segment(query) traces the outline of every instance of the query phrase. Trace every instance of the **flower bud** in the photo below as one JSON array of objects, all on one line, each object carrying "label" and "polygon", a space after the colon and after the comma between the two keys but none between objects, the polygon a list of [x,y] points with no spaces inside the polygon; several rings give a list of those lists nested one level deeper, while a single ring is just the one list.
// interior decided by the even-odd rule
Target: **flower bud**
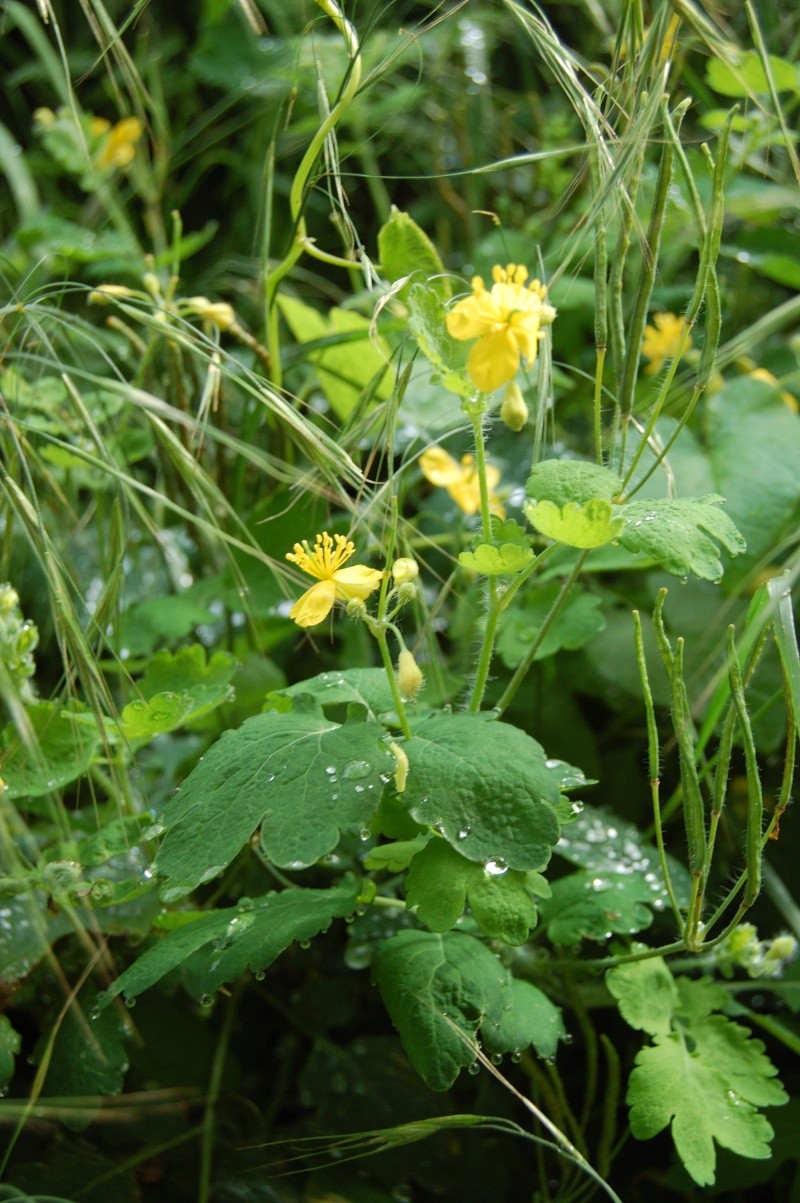
[{"label": "flower bud", "polygon": [[203,320],[214,324],[222,331],[226,331],[236,324],[235,312],[230,304],[223,302],[212,302],[201,296],[189,298],[189,305]]},{"label": "flower bud", "polygon": [[519,432],[527,422],[529,411],[519,386],[515,381],[511,381],[506,388],[500,410],[501,419],[512,431]]},{"label": "flower bud", "polygon": [[152,296],[155,301],[160,301],[162,296],[160,280],[155,272],[150,271],[143,273],[142,280],[143,284],[148,293]]},{"label": "flower bud", "polygon": [[356,597],[348,600],[346,606],[346,613],[349,618],[357,620],[362,618],[366,611],[366,606],[364,600]]},{"label": "flower bud", "polygon": [[113,299],[120,298],[125,298],[140,295],[126,286],[117,284],[101,284],[98,288],[90,292],[88,300],[92,304],[110,304]]},{"label": "flower bud", "polygon": [[794,937],[785,934],[774,938],[765,950],[765,960],[772,961],[785,961],[793,958],[797,951],[798,944]]},{"label": "flower bud", "polygon": [[401,557],[394,561],[392,568],[392,574],[395,584],[399,586],[408,583],[415,581],[419,575],[419,565],[413,558],[405,557]]},{"label": "flower bud", "polygon": [[411,652],[404,648],[400,651],[398,659],[397,678],[401,694],[404,700],[414,700],[422,687],[424,680],[423,674]]},{"label": "flower bud", "polygon": [[393,741],[389,744],[389,748],[393,755],[397,766],[394,776],[396,790],[398,794],[402,794],[405,790],[407,778],[409,770],[409,761],[406,753],[402,747]]}]

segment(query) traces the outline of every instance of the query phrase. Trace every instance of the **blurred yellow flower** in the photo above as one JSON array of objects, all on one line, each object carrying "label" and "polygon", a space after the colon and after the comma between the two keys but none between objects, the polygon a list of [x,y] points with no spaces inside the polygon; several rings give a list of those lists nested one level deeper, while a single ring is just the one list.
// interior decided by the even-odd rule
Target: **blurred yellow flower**
[{"label": "blurred yellow flower", "polygon": [[[679,350],[687,325],[685,317],[666,312],[653,314],[654,325],[646,325],[642,342],[642,354],[649,362],[644,370],[647,375],[656,374],[662,367],[666,360],[673,358]],[[685,340],[681,354],[685,356],[692,346],[692,339],[689,335]]]},{"label": "blurred yellow flower", "polygon": [[98,168],[121,168],[127,166],[135,157],[135,146],[143,134],[143,123],[136,117],[127,117],[118,122],[111,128],[104,118],[93,118],[92,131],[95,135],[104,136],[105,140],[95,162]]},{"label": "blurred yellow flower", "polygon": [[[480,510],[480,486],[476,467],[472,455],[463,456],[460,463],[441,447],[431,447],[420,458],[420,467],[424,477],[434,486],[446,488],[452,499],[466,515],[473,515]],[[498,468],[488,464],[486,474],[490,512],[501,518],[505,517],[504,507],[493,491],[499,483],[501,474]]]},{"label": "blurred yellow flower", "polygon": [[526,285],[528,271],[523,265],[509,264],[505,269],[498,265],[492,269],[493,286],[488,291],[481,276],[472,278],[472,295],[457,303],[446,317],[447,330],[452,337],[461,341],[477,339],[469,354],[467,369],[474,384],[483,392],[491,392],[514,378],[523,355],[529,367],[535,361],[539,343],[544,336],[541,327],[551,325],[557,312],[545,299],[547,289],[537,279]]},{"label": "blurred yellow flower", "polygon": [[780,396],[786,406],[796,414],[798,411],[798,400],[790,391],[781,389],[779,380],[769,370],[762,367],[756,367],[747,373],[751,379],[758,380],[773,386]]},{"label": "blurred yellow flower", "polygon": [[317,582],[299,598],[288,614],[301,627],[315,626],[324,620],[330,612],[336,600],[366,599],[378,586],[384,575],[382,571],[357,565],[348,568],[342,567],[355,552],[354,544],[341,535],[330,536],[327,531],[316,535],[313,550],[307,540],[294,544],[293,551],[286,554],[286,559],[294,563],[310,576],[317,578]]},{"label": "blurred yellow flower", "polygon": [[236,323],[236,317],[235,312],[230,304],[223,302],[212,302],[204,296],[188,297],[187,304],[193,312],[197,313],[204,321],[215,325],[222,331],[230,330]]}]

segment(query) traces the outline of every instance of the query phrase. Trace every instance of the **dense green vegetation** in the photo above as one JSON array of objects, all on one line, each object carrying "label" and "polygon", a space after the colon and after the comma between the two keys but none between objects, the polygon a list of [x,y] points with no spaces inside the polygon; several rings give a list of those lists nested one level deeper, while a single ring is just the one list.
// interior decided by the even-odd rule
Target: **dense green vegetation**
[{"label": "dense green vegetation", "polygon": [[800,931],[792,793],[800,704],[800,661],[791,597],[800,569],[798,44],[790,7],[597,0],[567,5],[485,0],[464,4],[121,0],[5,0],[0,19],[0,704],[0,1200],[387,1203],[800,1198]]}]

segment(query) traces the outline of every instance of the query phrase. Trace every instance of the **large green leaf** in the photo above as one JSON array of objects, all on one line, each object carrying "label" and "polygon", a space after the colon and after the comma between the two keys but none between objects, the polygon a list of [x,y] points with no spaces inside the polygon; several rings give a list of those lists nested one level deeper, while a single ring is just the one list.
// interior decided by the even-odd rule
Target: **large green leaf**
[{"label": "large green leaf", "polygon": [[745,540],[728,514],[718,508],[725,499],[714,493],[696,498],[636,500],[625,505],[618,511],[625,519],[625,525],[619,537],[621,544],[631,552],[642,552],[653,559],[667,571],[680,577],[691,573],[703,579],[718,581],[724,570],[717,544],[721,544],[732,555],[741,554],[746,548]]},{"label": "large green leaf", "polygon": [[[724,96],[740,98],[757,94],[769,94],[770,86],[760,55],[754,49],[737,54],[737,60],[731,65],[715,55],[709,60],[706,71],[708,81],[713,89]],[[800,91],[800,67],[776,55],[768,55],[769,69],[776,91]]]},{"label": "large green leaf", "polygon": [[97,1002],[102,1009],[122,992],[129,999],[145,991],[171,971],[187,963],[198,995],[212,991],[225,982],[235,980],[248,970],[257,973],[263,971],[293,942],[309,940],[328,927],[333,919],[351,914],[357,906],[359,886],[355,879],[348,879],[330,889],[290,889],[253,899],[241,899],[236,907],[181,917],[189,920],[152,944],[129,968],[124,971]]},{"label": "large green leaf", "polygon": [[509,986],[510,1006],[504,1007],[501,1016],[483,1025],[482,1034],[486,1051],[494,1056],[509,1051],[515,1056],[533,1043],[539,1056],[550,1059],[555,1056],[559,1039],[563,1039],[566,1034],[561,1010],[540,990],[527,981],[512,979]]},{"label": "large green leaf", "polygon": [[611,501],[622,491],[622,481],[616,474],[605,468],[587,461],[571,460],[545,460],[535,465],[527,482],[526,495],[534,501],[548,500],[560,508],[570,504],[581,506],[595,499]]},{"label": "large green leaf", "polygon": [[513,945],[523,944],[536,923],[537,913],[532,894],[535,885],[540,895],[550,893],[547,884],[537,873],[528,874],[512,869],[498,869],[490,863],[488,868],[464,858],[444,840],[434,838],[414,856],[405,879],[406,902],[409,908],[416,908],[417,918],[432,930],[440,932],[450,930],[463,913],[467,902],[480,929],[486,937],[502,939]]},{"label": "large green leaf", "polygon": [[711,399],[708,409],[710,456],[716,487],[726,498],[726,509],[747,541],[747,555],[735,569],[742,574],[769,555],[784,536],[795,534],[800,506],[800,421],[785,405],[773,387],[762,381],[741,378],[732,382]]},{"label": "large green leaf", "polygon": [[442,375],[442,383],[445,388],[463,397],[471,397],[475,392],[475,388],[466,375],[468,349],[467,345],[452,338],[446,327],[446,310],[441,298],[426,285],[416,284],[410,288],[407,299],[410,311],[409,327],[424,355]]},{"label": "large green leaf", "polygon": [[[490,1041],[494,1053],[519,1052],[533,1043],[543,1055],[552,1056],[559,1032],[550,1007],[538,1006],[515,990],[512,978],[492,952],[474,938],[462,933],[441,934],[406,930],[381,944],[373,960],[373,975],[411,1063],[432,1090],[445,1091],[452,1085],[461,1069],[475,1062],[475,1044],[479,1028]],[[516,1001],[524,1003],[515,1017],[510,1014]]]},{"label": "large green leaf", "polygon": [[638,1139],[650,1139],[670,1124],[675,1147],[689,1174],[701,1187],[714,1184],[716,1156],[714,1142],[747,1158],[768,1159],[773,1131],[767,1120],[756,1110],[758,1106],[782,1104],[788,1098],[774,1077],[776,1070],[765,1055],[763,1042],[751,1038],[748,1030],[718,1014],[697,1019],[690,1027],[655,1036],[653,1045],[640,1050],[629,1083],[627,1096],[632,1134]]},{"label": "large green leaf", "polygon": [[[575,650],[583,646],[603,630],[605,625],[601,598],[576,586],[570,593],[548,629],[536,653],[535,660],[545,659],[562,649]],[[521,604],[509,607],[503,614],[497,645],[498,654],[507,667],[514,668],[522,662],[560,592],[560,583],[555,581],[539,587],[527,594]]]},{"label": "large green leaf", "polygon": [[236,669],[236,660],[227,653],[220,651],[213,654],[207,662],[205,649],[199,644],[181,647],[177,652],[162,651],[153,657],[144,676],[138,683],[141,699],[128,703],[121,712],[122,733],[127,740],[147,740],[158,734],[171,730],[208,712],[229,699],[232,693],[230,681]]},{"label": "large green leaf", "polygon": [[747,1158],[769,1158],[772,1128],[756,1107],[782,1104],[788,1100],[760,1041],[752,1039],[748,1029],[713,1011],[727,1006],[730,998],[724,986],[708,978],[692,979],[680,977],[675,980],[661,957],[647,961],[618,966],[606,974],[606,984],[618,1002],[620,1013],[632,1027],[652,1034],[653,1044],[640,1050],[628,1086],[631,1132],[639,1139],[650,1139],[670,1124],[675,1147],[688,1172],[700,1186],[714,1184],[716,1156],[714,1142]]},{"label": "large green leaf", "polygon": [[368,385],[375,381],[374,396],[381,400],[387,400],[394,386],[394,371],[390,362],[391,352],[386,341],[372,333],[369,319],[353,311],[333,308],[326,317],[297,299],[282,294],[279,298],[279,309],[299,343],[327,340],[329,345],[309,350],[308,358],[316,367],[320,384],[331,407],[340,419],[347,418]]},{"label": "large green leaf", "polygon": [[[112,1009],[91,1019],[84,1007],[87,993],[85,989],[64,1017],[55,1038],[43,1088],[45,1094],[52,1096],[113,1096],[121,1092],[128,1067],[128,1056],[124,1045],[132,1033],[126,1016],[116,1009]],[[70,1126],[84,1128],[93,1118],[89,1112],[72,1117]]]},{"label": "large green leaf", "polygon": [[21,1048],[21,1038],[19,1034],[12,1026],[8,1017],[3,1014],[0,1018],[0,1091],[4,1092],[14,1073],[14,1060]]},{"label": "large green leaf", "polygon": [[[439,255],[428,236],[409,215],[392,206],[390,216],[378,232],[378,251],[381,274],[391,282],[410,276],[425,276],[426,286],[444,301],[450,297],[452,290]],[[404,300],[411,286],[411,281],[402,287],[399,294]]]},{"label": "large green leaf", "polygon": [[351,704],[361,705],[366,709],[370,717],[375,718],[394,709],[394,701],[385,670],[381,668],[355,668],[321,673],[317,676],[268,694],[264,709],[287,711],[294,708],[294,700],[305,695],[312,695],[322,711]]},{"label": "large green leaf", "polygon": [[606,940],[614,933],[632,934],[648,927],[652,921],[652,914],[644,904],[652,899],[649,885],[639,876],[615,876],[578,872],[552,882],[552,896],[540,905],[540,921],[553,943],[568,946],[577,945],[583,938]]},{"label": "large green leaf", "polygon": [[15,726],[9,724],[0,731],[0,762],[2,766],[2,776],[6,786],[2,796],[7,801],[22,797],[37,798],[66,786],[87,771],[93,761],[99,745],[99,736],[94,721],[84,722],[86,715],[72,715],[55,702],[37,702],[26,708],[25,714],[30,726],[30,743],[22,740]]},{"label": "large green leaf", "polygon": [[167,832],[157,858],[157,871],[170,880],[161,893],[165,899],[178,898],[220,873],[261,826],[260,844],[266,856],[279,866],[296,869],[308,866],[334,849],[343,831],[358,831],[371,819],[385,784],[397,768],[393,755],[383,740],[383,728],[372,722],[333,723],[316,713],[279,713],[272,711],[249,718],[238,730],[226,732],[204,757],[165,808],[162,819]]},{"label": "large green leaf", "polygon": [[497,867],[527,870],[544,867],[559,836],[559,826],[554,807],[559,799],[559,789],[553,774],[548,770],[542,746],[515,726],[468,714],[434,714],[412,724],[413,738],[404,744],[410,766],[402,802],[418,823],[434,827],[462,856],[485,865],[491,862]]},{"label": "large green leaf", "polygon": [[570,501],[561,506],[551,500],[527,501],[524,506],[524,512],[531,523],[540,533],[553,540],[575,548],[590,549],[605,545],[619,536],[624,524],[622,518],[613,516],[613,507],[611,501],[601,498],[592,498],[582,504]]},{"label": "large green leaf", "polygon": [[[638,877],[649,886],[650,896],[646,900],[658,911],[668,905],[669,899],[656,847],[644,840],[636,827],[605,809],[592,806],[585,809],[566,827],[555,851],[558,855],[598,876]],[[691,879],[685,865],[667,853],[668,866],[675,895],[680,905],[688,906],[691,889]]]},{"label": "large green leaf", "polygon": [[607,988],[616,1000],[621,1015],[632,1028],[645,1031],[652,1035],[668,1033],[679,998],[674,978],[661,957],[655,957],[649,960],[620,965],[608,971],[605,979]]}]

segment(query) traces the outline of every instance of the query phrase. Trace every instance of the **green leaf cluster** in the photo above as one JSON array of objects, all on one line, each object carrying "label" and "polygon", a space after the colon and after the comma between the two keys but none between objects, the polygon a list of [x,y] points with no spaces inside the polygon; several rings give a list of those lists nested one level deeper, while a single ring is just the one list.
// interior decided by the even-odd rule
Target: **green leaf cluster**
[{"label": "green leaf cluster", "polygon": [[705,979],[673,978],[662,958],[622,965],[607,972],[606,983],[628,1024],[653,1036],[653,1042],[638,1053],[627,1091],[632,1134],[638,1139],[650,1139],[669,1125],[677,1153],[693,1180],[703,1187],[715,1182],[716,1144],[749,1159],[769,1159],[773,1129],[758,1108],[783,1104],[788,1097],[776,1077],[777,1071],[765,1054],[763,1042],[752,1037],[749,1029],[718,1012],[729,1001],[726,989]]},{"label": "green leaf cluster", "polygon": [[608,469],[587,462],[550,460],[535,465],[527,484],[528,501],[524,509],[531,522],[545,535],[568,546],[590,549],[617,539],[624,548],[633,553],[640,553],[669,572],[679,576],[693,575],[708,580],[719,580],[724,570],[719,550],[720,544],[732,557],[746,551],[745,540],[730,517],[718,508],[725,499],[714,492],[697,498],[650,498],[623,502],[619,499],[623,487],[621,479]]}]

